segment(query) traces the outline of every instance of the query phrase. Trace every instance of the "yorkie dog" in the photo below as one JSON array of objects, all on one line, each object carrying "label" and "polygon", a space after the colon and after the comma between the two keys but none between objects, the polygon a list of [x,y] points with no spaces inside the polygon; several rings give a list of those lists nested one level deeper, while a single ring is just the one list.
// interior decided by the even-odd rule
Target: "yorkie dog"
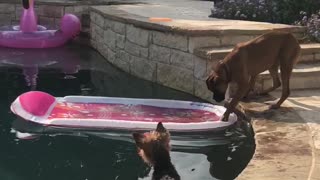
[{"label": "yorkie dog", "polygon": [[139,155],[146,163],[154,168],[154,171],[152,176],[152,180],[180,180],[180,177],[171,161],[170,154],[170,134],[169,132],[160,121],[157,126],[156,130],[150,132],[142,133],[133,133],[133,137],[135,141]]}]

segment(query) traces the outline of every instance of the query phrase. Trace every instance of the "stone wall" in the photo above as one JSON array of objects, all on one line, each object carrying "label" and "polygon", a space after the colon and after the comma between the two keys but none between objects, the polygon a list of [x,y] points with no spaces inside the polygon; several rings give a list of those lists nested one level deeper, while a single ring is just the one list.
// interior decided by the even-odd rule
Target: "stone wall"
[{"label": "stone wall", "polygon": [[15,22],[16,17],[15,8],[16,8],[15,5],[11,4],[0,4],[0,24],[1,26],[10,24],[14,22]]},{"label": "stone wall", "polygon": [[[167,32],[163,32],[137,27],[131,24],[113,20],[103,16],[95,11],[90,11],[91,22],[90,29],[92,47],[96,49],[110,62],[126,72],[143,79],[147,80],[182,91],[189,93],[207,100],[211,100],[212,95],[207,89],[205,82],[206,77],[210,70],[211,66],[211,62],[193,55],[193,50],[199,47],[217,45],[221,45],[221,39],[213,36],[200,37],[184,35]],[[224,42],[229,43],[227,39],[224,39]]]},{"label": "stone wall", "polygon": [[90,62],[90,67],[94,67],[94,71],[90,71],[90,81],[93,85],[92,90],[97,94],[104,96],[124,97],[135,98],[147,98],[166,99],[170,99],[173,97],[177,100],[200,101],[200,99],[189,94],[165,87],[140,78],[135,77],[127,73],[125,73],[120,69],[107,62],[104,57],[92,50],[93,52],[82,52],[88,56],[89,54]]}]

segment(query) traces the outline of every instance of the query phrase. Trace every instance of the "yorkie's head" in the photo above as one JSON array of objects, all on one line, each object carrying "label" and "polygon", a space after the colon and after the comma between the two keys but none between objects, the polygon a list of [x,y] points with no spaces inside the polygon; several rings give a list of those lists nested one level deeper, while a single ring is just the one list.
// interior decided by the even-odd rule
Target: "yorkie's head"
[{"label": "yorkie's head", "polygon": [[156,130],[150,132],[142,133],[133,133],[133,137],[135,141],[137,147],[138,153],[145,162],[153,166],[155,162],[157,157],[162,156],[158,153],[163,151],[164,150],[168,152],[170,151],[170,134],[160,121],[157,126]]}]

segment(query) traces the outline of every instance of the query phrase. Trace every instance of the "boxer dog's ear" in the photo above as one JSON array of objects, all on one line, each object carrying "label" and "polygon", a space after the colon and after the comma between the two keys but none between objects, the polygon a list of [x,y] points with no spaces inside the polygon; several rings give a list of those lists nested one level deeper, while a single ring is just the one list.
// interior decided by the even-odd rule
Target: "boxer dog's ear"
[{"label": "boxer dog's ear", "polygon": [[228,77],[228,73],[226,64],[221,60],[214,66],[213,71],[208,77],[206,81],[207,87],[209,90],[213,92],[213,99],[218,102],[220,102],[224,100],[225,98],[225,94],[227,90],[229,82]]}]

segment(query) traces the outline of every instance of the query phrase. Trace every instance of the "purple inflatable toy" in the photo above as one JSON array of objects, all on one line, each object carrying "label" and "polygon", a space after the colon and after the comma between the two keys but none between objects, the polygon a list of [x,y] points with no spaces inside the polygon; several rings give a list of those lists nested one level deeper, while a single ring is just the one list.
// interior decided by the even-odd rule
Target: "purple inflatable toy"
[{"label": "purple inflatable toy", "polygon": [[34,0],[23,0],[23,5],[24,9],[20,21],[20,26],[15,26],[9,30],[0,31],[0,46],[15,48],[45,48],[56,47],[60,46],[64,44],[75,37],[80,33],[81,27],[81,23],[79,19],[74,15],[70,14],[66,14],[62,17],[60,26],[60,30],[47,30],[45,27],[37,25],[37,18],[35,14],[34,7]]}]

